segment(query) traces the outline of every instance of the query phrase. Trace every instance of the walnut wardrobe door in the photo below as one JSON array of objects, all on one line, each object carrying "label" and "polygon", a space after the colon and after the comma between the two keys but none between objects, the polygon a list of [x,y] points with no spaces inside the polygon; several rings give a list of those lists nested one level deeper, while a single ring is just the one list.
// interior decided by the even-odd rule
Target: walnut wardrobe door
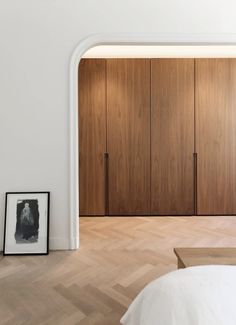
[{"label": "walnut wardrobe door", "polygon": [[217,215],[236,214],[236,113],[236,59],[196,59],[196,141],[196,145],[198,156],[198,177],[197,181],[198,187],[198,193],[197,198],[198,206],[197,210],[199,215]]},{"label": "walnut wardrobe door", "polygon": [[154,215],[192,215],[194,212],[194,169],[193,163],[194,143],[194,59],[152,59],[151,62],[151,213]]},{"label": "walnut wardrobe door", "polygon": [[80,62],[79,69],[79,201],[80,215],[105,215],[105,185],[104,162],[104,154],[106,151],[106,61],[103,59],[84,59]]},{"label": "walnut wardrobe door", "polygon": [[109,157],[109,215],[144,215],[150,213],[150,60],[146,59],[107,59],[107,142]]}]

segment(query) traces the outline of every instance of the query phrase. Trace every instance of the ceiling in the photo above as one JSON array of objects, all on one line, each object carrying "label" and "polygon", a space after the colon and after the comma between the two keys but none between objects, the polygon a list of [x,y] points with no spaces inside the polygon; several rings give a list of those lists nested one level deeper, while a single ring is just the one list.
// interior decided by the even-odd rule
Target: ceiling
[{"label": "ceiling", "polygon": [[215,57],[236,57],[236,45],[219,45],[215,46],[211,45],[187,45],[189,46],[183,45],[148,45],[144,46],[134,45],[99,45],[101,46],[96,46],[88,50],[83,56],[83,58],[152,58],[175,57]]}]

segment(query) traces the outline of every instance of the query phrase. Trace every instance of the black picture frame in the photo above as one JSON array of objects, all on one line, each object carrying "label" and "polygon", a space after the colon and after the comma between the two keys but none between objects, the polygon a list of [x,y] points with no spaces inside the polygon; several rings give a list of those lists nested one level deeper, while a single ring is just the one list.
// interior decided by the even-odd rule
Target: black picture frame
[{"label": "black picture frame", "polygon": [[[7,256],[14,255],[12,256],[39,255],[49,255],[49,229],[50,221],[49,223],[50,217],[50,191],[31,191],[29,192],[5,192],[5,212],[4,227],[3,250],[3,255]],[[38,246],[35,252],[33,249],[35,244],[26,239],[23,241],[28,243],[24,245],[17,243],[16,237],[18,218],[18,204],[19,200],[26,201],[32,202],[37,200],[38,218],[38,222],[37,237],[37,242],[40,237],[38,235],[41,232],[39,218],[45,218],[44,223],[45,232],[42,241],[44,245],[44,250],[43,248],[41,252]],[[14,237],[16,242],[14,246],[18,247],[20,251],[13,251],[11,252],[7,246],[8,240],[7,236],[9,231],[14,230],[9,228],[9,218],[15,218],[15,232]],[[15,211],[14,216],[9,215],[9,198],[12,196],[16,196],[15,200],[19,198],[16,202],[17,206]],[[39,198],[45,195],[45,207],[39,207]],[[22,247],[26,248],[28,244],[29,251],[26,250],[22,251],[20,250]],[[41,217],[39,210],[43,210],[45,215]],[[28,203],[28,207],[30,208],[30,203]],[[14,222],[11,221],[13,226]]]}]

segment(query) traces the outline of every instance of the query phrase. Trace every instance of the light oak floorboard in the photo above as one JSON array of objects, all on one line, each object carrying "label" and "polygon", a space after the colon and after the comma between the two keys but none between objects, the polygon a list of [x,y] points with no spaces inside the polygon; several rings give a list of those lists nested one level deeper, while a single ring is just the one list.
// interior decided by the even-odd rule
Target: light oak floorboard
[{"label": "light oak floorboard", "polygon": [[173,247],[236,247],[236,217],[80,217],[80,235],[81,245],[79,251],[62,251],[50,252],[50,256],[34,256],[4,257],[0,262],[0,325],[8,325],[118,325],[121,317],[132,300],[147,283],[168,272],[177,269],[177,262],[173,251]]}]

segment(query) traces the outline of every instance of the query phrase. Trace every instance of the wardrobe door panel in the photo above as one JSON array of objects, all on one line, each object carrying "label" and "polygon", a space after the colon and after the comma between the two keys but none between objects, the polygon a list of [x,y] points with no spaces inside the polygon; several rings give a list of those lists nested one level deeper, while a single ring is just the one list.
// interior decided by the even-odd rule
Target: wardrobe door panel
[{"label": "wardrobe door panel", "polygon": [[196,70],[196,145],[198,156],[198,178],[197,182],[198,186],[197,198],[198,204],[198,214],[205,215],[209,214],[212,215],[236,214],[236,113],[236,59],[196,59]]},{"label": "wardrobe door panel", "polygon": [[106,151],[106,61],[102,59],[84,59],[80,62],[79,69],[79,199],[80,215],[105,215],[105,186],[104,163],[104,154]]},{"label": "wardrobe door panel", "polygon": [[108,59],[107,64],[107,135],[109,159],[109,215],[144,215],[150,213],[150,60],[142,59]]},{"label": "wardrobe door panel", "polygon": [[192,215],[194,212],[194,168],[193,164],[194,142],[194,59],[153,59],[151,62],[151,213],[154,215]]}]

